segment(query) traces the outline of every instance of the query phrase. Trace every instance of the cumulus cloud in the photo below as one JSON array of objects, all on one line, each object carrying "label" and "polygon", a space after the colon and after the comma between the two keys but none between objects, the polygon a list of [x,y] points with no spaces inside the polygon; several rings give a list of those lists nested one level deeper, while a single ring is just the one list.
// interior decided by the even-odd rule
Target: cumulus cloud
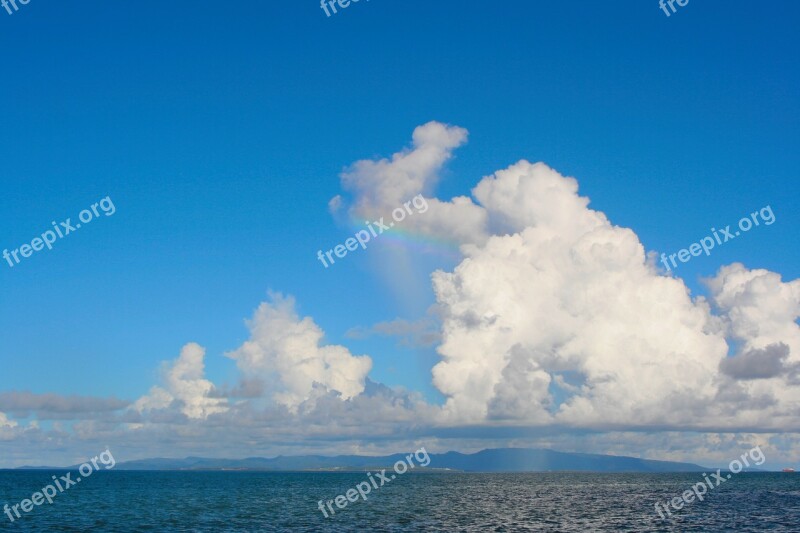
[{"label": "cumulus cloud", "polygon": [[788,347],[787,361],[791,363],[800,363],[800,326],[796,323],[800,315],[800,279],[789,282],[783,282],[780,275],[763,269],[750,270],[740,263],[735,263],[721,268],[715,278],[706,281],[713,296],[713,302],[725,319],[726,331],[733,339],[742,343],[742,351],[762,350],[771,345],[782,343]]},{"label": "cumulus cloud", "polygon": [[[423,195],[429,207],[423,216],[410,217],[403,221],[404,230],[463,243],[482,242],[488,237],[486,213],[467,196],[458,196],[446,202],[430,196],[440,178],[440,172],[443,166],[451,157],[454,149],[466,142],[467,132],[462,128],[447,125],[437,122],[430,122],[416,128],[413,133],[411,148],[394,154],[391,159],[357,161],[341,175],[342,185],[355,198],[349,209],[350,217],[376,220],[382,216],[389,216],[393,209],[400,207],[417,195]],[[332,199],[329,205],[333,211],[344,208],[346,202],[338,195]]]},{"label": "cumulus cloud", "polygon": [[[752,365],[794,364],[800,357],[798,329],[798,282],[782,283],[778,274],[736,266],[725,267],[709,284],[714,310],[704,297],[693,297],[682,279],[664,276],[654,267],[634,230],[614,225],[605,214],[589,207],[589,199],[579,194],[577,181],[543,164],[523,160],[481,180],[472,191],[473,198],[462,197],[447,204],[457,219],[463,206],[468,224],[435,219],[438,235],[461,242],[464,259],[452,272],[434,272],[433,286],[442,317],[441,362],[433,368],[433,384],[445,395],[444,418],[450,424],[500,421],[585,427],[686,427],[759,424],[757,414],[768,412],[782,422],[800,423],[797,417],[787,418],[797,406],[797,395],[783,383],[754,383],[749,377],[792,373],[761,368],[754,375]],[[389,160],[359,162],[343,176],[343,186],[355,195],[352,210],[362,212],[389,207],[405,194],[432,194],[441,166],[467,135],[459,128],[431,122],[415,130],[413,147]],[[742,352],[729,361],[729,341],[742,344]],[[419,224],[413,229],[424,233],[431,229]],[[436,198],[428,202],[439,210]]]},{"label": "cumulus cloud", "polygon": [[[22,437],[24,437],[27,431],[34,430],[38,427],[38,422],[34,420],[30,422],[27,428],[20,426],[18,422],[9,417],[6,413],[0,411],[0,442],[16,441]],[[9,446],[7,446],[3,446],[3,454],[5,460],[11,450]]]},{"label": "cumulus cloud", "polygon": [[267,387],[275,401],[294,410],[314,394],[315,384],[337,393],[345,400],[358,395],[364,390],[366,377],[373,363],[368,356],[354,356],[344,346],[320,345],[324,335],[322,331],[309,316],[300,320],[296,312],[294,299],[277,294],[272,296],[272,300],[261,304],[248,324],[251,335],[250,339],[227,356],[236,361],[238,367],[246,377],[260,379]]},{"label": "cumulus cloud", "polygon": [[[344,346],[324,344],[324,332],[311,317],[300,318],[293,298],[273,294],[248,320],[250,339],[227,354],[241,372],[236,386],[218,388],[205,377],[203,347],[187,343],[177,360],[165,365],[162,382],[125,411],[123,401],[8,393],[0,395],[0,410],[16,416],[78,414],[86,419],[69,430],[57,424],[45,433],[34,426],[22,429],[0,411],[0,438],[10,435],[34,446],[101,437],[146,457],[151,442],[195,456],[225,448],[232,455],[311,452],[375,451],[424,437],[433,449],[479,449],[488,445],[541,446],[592,452],[604,451],[676,460],[723,459],[729,453],[771,443],[787,452],[772,451],[775,457],[797,458],[798,436],[784,433],[800,431],[800,280],[783,281],[779,274],[738,264],[724,266],[707,283],[708,297],[692,295],[683,280],[659,272],[634,230],[616,225],[579,193],[578,182],[541,163],[520,161],[481,179],[468,195],[442,201],[434,196],[444,166],[468,136],[464,129],[431,121],[414,130],[411,146],[387,159],[358,161],[341,175],[348,198],[336,196],[329,209],[375,220],[419,194],[425,196],[429,211],[404,220],[404,229],[460,243],[461,257],[456,267],[431,274],[436,318],[400,319],[349,332],[351,336],[394,335],[410,346],[436,345],[440,360],[432,369],[433,384],[445,398],[443,406],[426,403],[420,394],[370,381],[371,357],[353,354]],[[582,448],[573,447],[579,434]]]},{"label": "cumulus cloud", "polygon": [[[548,423],[559,422],[578,425],[678,423],[692,416],[684,406],[709,399],[708,391],[727,348],[723,339],[712,332],[713,321],[703,300],[693,301],[681,280],[661,276],[647,260],[643,246],[631,230],[612,225],[604,214],[588,208],[588,199],[578,196],[577,183],[542,164],[523,161],[482,180],[473,191],[494,223],[508,233],[492,236],[485,245],[468,248],[464,261],[451,273],[437,272],[432,276],[438,303],[445,314],[442,345],[438,348],[443,360],[434,369],[434,384],[449,397],[445,407],[455,420],[478,421],[489,416]],[[567,374],[579,377],[578,390],[566,390],[554,380]],[[559,387],[565,400],[555,409],[553,391]]]},{"label": "cumulus cloud", "polygon": [[467,133],[464,129],[445,125],[437,122],[430,122],[415,129],[412,138],[412,148],[395,154],[391,159],[371,160],[364,160],[354,163],[342,176],[342,185],[359,196],[356,207],[395,206],[420,193],[430,194],[438,179],[438,173],[444,163],[452,157],[452,150],[467,141]]},{"label": "cumulus cloud", "polygon": [[769,421],[776,427],[797,427],[800,410],[800,390],[797,386],[800,363],[800,327],[797,323],[800,313],[800,279],[785,283],[779,274],[762,269],[748,269],[739,262],[721,268],[715,277],[707,281],[713,304],[719,311],[724,331],[738,349],[737,353],[722,363],[721,369],[725,376],[736,380],[730,391],[725,390],[723,400],[739,402],[739,422],[759,426]]},{"label": "cumulus cloud", "polygon": [[228,410],[225,399],[214,397],[214,386],[212,382],[204,378],[204,364],[205,350],[199,345],[195,343],[189,343],[183,347],[179,357],[163,371],[164,387],[155,386],[150,390],[149,394],[141,398],[134,403],[133,408],[140,412],[166,409],[176,404],[181,413],[190,418],[206,418],[212,414],[224,412]]},{"label": "cumulus cloud", "polygon": [[17,426],[17,423],[13,420],[8,419],[7,415],[5,413],[1,412],[0,413],[0,429],[3,428],[13,428]]}]

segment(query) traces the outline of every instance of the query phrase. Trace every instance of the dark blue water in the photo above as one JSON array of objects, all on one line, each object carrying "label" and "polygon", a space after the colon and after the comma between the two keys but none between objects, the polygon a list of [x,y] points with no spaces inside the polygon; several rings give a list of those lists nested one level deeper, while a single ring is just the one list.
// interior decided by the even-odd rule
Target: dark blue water
[{"label": "dark blue water", "polygon": [[[688,504],[670,520],[659,519],[653,504],[679,495],[703,478],[700,474],[592,474],[570,473],[485,474],[408,473],[370,493],[326,519],[316,505],[320,499],[329,500],[368,479],[363,473],[153,472],[111,471],[100,471],[55,497],[52,506],[45,503],[12,523],[5,514],[0,515],[0,531],[163,531],[190,532],[321,531],[435,531],[450,532],[575,531],[800,532],[800,474],[740,474],[709,492],[705,501]],[[17,504],[51,482],[52,471],[0,472],[0,504]]]}]

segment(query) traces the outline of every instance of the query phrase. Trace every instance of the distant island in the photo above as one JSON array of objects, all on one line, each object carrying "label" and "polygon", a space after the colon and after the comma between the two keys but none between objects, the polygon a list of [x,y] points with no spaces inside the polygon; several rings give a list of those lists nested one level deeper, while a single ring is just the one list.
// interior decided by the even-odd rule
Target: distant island
[{"label": "distant island", "polygon": [[[472,454],[465,454],[453,451],[441,454],[429,454],[431,461],[425,471],[489,472],[571,472],[625,473],[700,472],[710,470],[696,464],[642,459],[633,457],[561,452],[545,449],[504,448],[500,449],[488,449]],[[315,455],[295,456],[280,456],[273,458],[221,459],[194,457],[182,459],[155,458],[121,462],[115,466],[115,470],[140,471],[237,471],[314,472],[359,471],[370,469],[387,468],[404,458],[405,453],[386,456],[341,455],[332,457]],[[42,467],[22,467],[28,469]]]}]

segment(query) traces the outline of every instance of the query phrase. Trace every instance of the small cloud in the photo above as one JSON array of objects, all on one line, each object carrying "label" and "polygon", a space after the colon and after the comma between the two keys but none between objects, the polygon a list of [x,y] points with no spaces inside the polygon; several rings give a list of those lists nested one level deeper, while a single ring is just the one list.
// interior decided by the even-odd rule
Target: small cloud
[{"label": "small cloud", "polygon": [[37,394],[30,392],[23,392],[12,391],[0,393],[0,411],[10,413],[19,418],[25,418],[34,413],[39,420],[57,419],[83,418],[90,414],[113,412],[127,407],[130,402],[113,398],[102,398],[75,396],[76,395],[66,396],[51,393],[43,394]]},{"label": "small cloud", "polygon": [[166,369],[164,377],[165,387],[153,387],[147,395],[139,399],[134,405],[134,409],[139,412],[165,409],[169,407],[175,402],[180,406],[180,411],[189,418],[206,418],[212,414],[226,412],[228,408],[226,399],[214,397],[213,393],[215,388],[212,382],[204,378],[204,365],[205,349],[195,343],[189,343],[182,348],[180,356]]},{"label": "small cloud", "polygon": [[345,337],[349,339],[362,340],[370,337],[373,333],[372,329],[362,326],[358,326],[351,328],[344,333]]},{"label": "small cloud", "polygon": [[335,195],[329,202],[328,206],[330,214],[336,215],[340,210],[343,204],[343,200],[341,195]]},{"label": "small cloud", "polygon": [[790,351],[789,346],[783,343],[774,343],[762,349],[753,349],[732,357],[727,358],[721,361],[720,370],[724,373],[736,379],[745,380],[765,379],[778,377],[793,370],[790,366],[786,364]]},{"label": "small cloud", "polygon": [[336,391],[345,400],[358,396],[364,391],[364,381],[372,366],[372,360],[367,356],[356,356],[343,346],[322,344],[324,332],[310,317],[300,318],[296,312],[294,298],[272,293],[271,301],[262,303],[248,324],[251,334],[250,339],[227,356],[235,360],[244,378],[250,380],[258,380],[269,388],[275,401],[294,410],[303,402],[315,396],[314,388],[317,383],[327,390]]},{"label": "small cloud", "polygon": [[364,339],[374,335],[378,335],[390,337],[398,337],[398,345],[414,348],[427,348],[437,344],[442,340],[438,322],[430,317],[414,321],[399,318],[392,321],[381,322],[369,328],[361,326],[352,328],[345,333],[346,337],[352,339]]},{"label": "small cloud", "polygon": [[6,414],[2,412],[0,412],[0,429],[5,428],[13,428],[17,426],[17,422],[13,420],[9,420]]}]

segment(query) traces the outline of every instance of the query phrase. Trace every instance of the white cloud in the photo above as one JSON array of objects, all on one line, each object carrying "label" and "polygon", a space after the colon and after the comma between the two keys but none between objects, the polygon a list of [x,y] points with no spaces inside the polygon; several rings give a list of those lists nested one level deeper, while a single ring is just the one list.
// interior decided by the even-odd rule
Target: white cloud
[{"label": "white cloud", "polygon": [[763,269],[749,270],[738,262],[721,268],[717,276],[707,282],[713,296],[713,302],[726,317],[728,332],[732,338],[743,342],[742,351],[766,348],[771,345],[785,343],[789,348],[788,362],[800,363],[800,327],[797,323],[800,313],[800,279],[788,283],[782,282],[780,275]]},{"label": "white cloud", "polygon": [[7,415],[4,413],[0,412],[0,428],[13,428],[17,426],[17,422],[13,420],[8,419]]},{"label": "white cloud", "polygon": [[[15,420],[11,419],[4,413],[0,411],[0,441],[12,441],[23,434],[22,428],[20,428]],[[35,427],[37,423],[34,419],[31,423],[30,427]],[[5,450],[4,455],[7,453]]]},{"label": "white cloud", "polygon": [[[800,392],[797,369],[800,364],[800,328],[797,323],[800,312],[800,280],[783,282],[779,274],[760,269],[749,270],[738,262],[721,268],[716,276],[708,281],[712,301],[721,313],[726,333],[739,345],[738,353],[720,368],[738,379],[733,390],[740,400],[739,423],[757,425],[770,424],[774,427],[800,427]],[[770,377],[768,365],[775,371],[776,357],[780,366]],[[759,368],[753,368],[754,362]]]},{"label": "white cloud", "polygon": [[[420,194],[427,199],[428,208],[426,212],[403,220],[403,230],[434,237],[445,237],[460,243],[483,242],[488,236],[486,228],[486,213],[468,197],[462,196],[445,201],[430,197],[440,178],[439,174],[443,166],[452,156],[452,150],[466,142],[467,136],[466,130],[436,122],[430,122],[414,129],[411,148],[393,155],[391,159],[369,160],[358,161],[342,174],[342,186],[354,195],[354,201],[349,210],[351,217],[375,220],[382,216],[389,218],[391,211]],[[329,205],[332,210],[337,210],[345,205],[340,195],[331,200]]]},{"label": "white cloud", "polygon": [[588,209],[589,199],[578,195],[578,183],[574,178],[564,177],[543,163],[532,164],[523,160],[484,179],[473,189],[473,194],[491,215],[493,224],[499,227],[501,235],[506,231],[517,232],[527,228],[535,227],[544,232],[564,238],[567,242],[573,242],[593,229],[608,225],[608,221],[603,213]]},{"label": "white cloud", "polygon": [[344,188],[358,194],[357,206],[365,208],[390,206],[395,207],[419,193],[430,193],[438,180],[438,172],[446,161],[452,157],[452,150],[466,141],[467,133],[464,129],[445,125],[437,122],[431,122],[416,128],[413,133],[413,148],[393,155],[392,160],[382,159],[377,161],[363,160],[355,163],[341,176]]},{"label": "white cloud", "polygon": [[366,377],[373,363],[368,356],[354,356],[343,346],[328,345],[320,346],[324,334],[309,316],[300,320],[296,313],[294,299],[275,295],[272,302],[266,302],[261,304],[248,324],[252,338],[227,356],[235,360],[244,377],[260,379],[270,387],[274,400],[292,409],[312,397],[315,384],[339,393],[344,400],[357,396],[364,390]]},{"label": "white cloud", "polygon": [[179,358],[165,370],[164,375],[165,388],[156,386],[151,389],[149,394],[136,401],[132,408],[140,412],[167,409],[176,401],[180,411],[189,418],[206,418],[212,414],[224,412],[228,410],[225,399],[211,397],[215,387],[212,382],[204,378],[204,364],[205,350],[199,345],[195,343],[189,343],[182,348]]},{"label": "white cloud", "polygon": [[452,273],[436,272],[433,278],[438,303],[445,314],[443,342],[439,349],[443,361],[434,368],[434,383],[448,398],[445,409],[451,420],[479,422],[488,419],[521,419],[530,423],[571,425],[577,427],[759,427],[800,427],[797,391],[785,380],[739,383],[720,373],[720,367],[729,368],[727,333],[743,343],[745,351],[789,345],[788,363],[800,361],[800,337],[796,321],[800,312],[800,282],[781,283],[779,275],[762,270],[749,271],[739,264],[726,267],[709,284],[720,315],[714,315],[704,298],[692,298],[682,279],[662,276],[648,259],[634,231],[612,225],[604,214],[588,208],[588,199],[578,196],[576,180],[562,176],[542,163],[520,162],[483,180],[473,191],[480,204],[487,209],[492,227],[499,232],[483,245],[465,247],[465,259]]},{"label": "white cloud", "polygon": [[[775,346],[788,345],[786,378],[800,358],[798,281],[781,285],[779,275],[765,271],[747,271],[742,265],[726,267],[710,284],[717,315],[703,297],[693,298],[681,279],[659,274],[633,230],[612,225],[604,213],[589,208],[589,199],[579,195],[577,180],[563,176],[543,163],[521,161],[482,180],[472,191],[477,203],[465,197],[444,204],[435,198],[428,199],[434,217],[417,217],[414,229],[462,242],[465,259],[452,271],[433,274],[434,291],[444,318],[439,352],[443,360],[433,370],[434,384],[447,398],[444,413],[450,424],[502,420],[541,424],[565,424],[577,427],[694,427],[756,423],[756,413],[774,415],[780,424],[797,404],[796,393],[781,379],[745,383],[719,370],[743,367],[742,360],[727,360],[729,335],[751,353],[771,347],[768,357],[773,364]],[[441,166],[467,135],[462,129],[431,122],[415,130],[413,148],[388,160],[359,162],[343,178],[343,186],[355,194],[354,209],[358,213],[389,208],[407,194],[432,194]],[[429,220],[435,229],[417,222]],[[790,422],[800,428],[797,415]]]},{"label": "white cloud", "polygon": [[[727,349],[723,339],[711,332],[713,321],[704,302],[693,302],[681,280],[660,276],[646,259],[645,250],[632,230],[613,226],[603,214],[588,208],[588,199],[578,196],[576,180],[563,177],[545,165],[522,161],[483,180],[473,192],[489,212],[492,222],[511,234],[492,236],[485,245],[468,248],[465,260],[452,273],[436,272],[433,279],[438,303],[445,313],[444,340],[439,349],[444,361],[434,368],[434,383],[448,398],[446,410],[455,420],[478,421],[491,417],[518,419],[544,424],[557,422],[580,426],[677,423],[691,415],[682,407],[691,402],[709,400],[708,388]],[[566,399],[557,409],[552,389],[564,375],[578,380],[580,392],[562,391]]]}]

